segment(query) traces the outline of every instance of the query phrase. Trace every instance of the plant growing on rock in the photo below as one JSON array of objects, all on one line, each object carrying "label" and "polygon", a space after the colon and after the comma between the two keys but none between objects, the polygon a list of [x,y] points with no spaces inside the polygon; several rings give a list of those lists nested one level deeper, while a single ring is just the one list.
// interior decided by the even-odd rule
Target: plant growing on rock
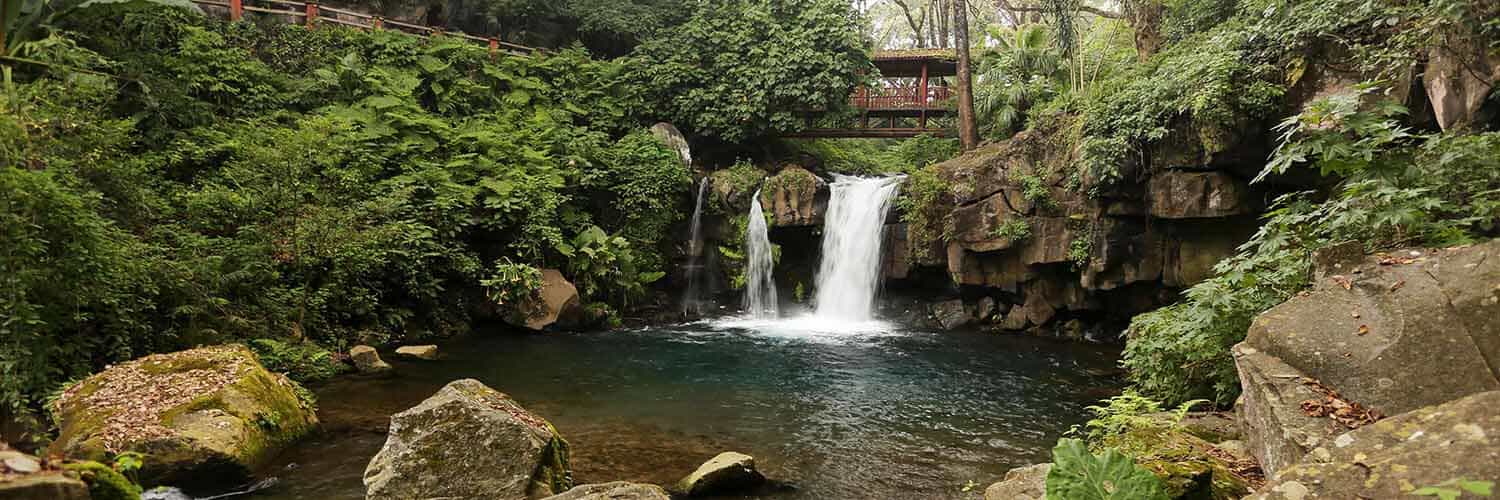
[{"label": "plant growing on rock", "polygon": [[1168,496],[1164,485],[1160,479],[1150,471],[1138,467],[1133,459],[1115,450],[1106,450],[1100,455],[1094,455],[1081,440],[1065,438],[1058,441],[1052,452],[1054,464],[1047,474],[1046,481],[1047,497],[1072,500],[1167,500]]}]

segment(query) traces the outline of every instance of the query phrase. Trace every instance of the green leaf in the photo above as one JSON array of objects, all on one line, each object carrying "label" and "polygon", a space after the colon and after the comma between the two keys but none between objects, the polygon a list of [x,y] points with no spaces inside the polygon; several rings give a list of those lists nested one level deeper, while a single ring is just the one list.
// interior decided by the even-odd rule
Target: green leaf
[{"label": "green leaf", "polygon": [[1113,450],[1106,450],[1102,456],[1092,455],[1082,441],[1077,439],[1061,439],[1053,450],[1054,465],[1046,478],[1046,498],[1050,500],[1165,500],[1169,499],[1162,480],[1149,471],[1137,466],[1132,458]]}]

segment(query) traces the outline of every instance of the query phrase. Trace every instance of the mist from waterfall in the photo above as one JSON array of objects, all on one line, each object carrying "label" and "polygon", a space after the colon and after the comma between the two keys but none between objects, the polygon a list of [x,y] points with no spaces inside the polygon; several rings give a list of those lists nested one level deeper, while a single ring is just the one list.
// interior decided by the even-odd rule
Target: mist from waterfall
[{"label": "mist from waterfall", "polygon": [[821,320],[867,321],[872,319],[874,300],[880,283],[883,236],[886,216],[905,176],[868,178],[834,175],[835,180],[830,186],[830,197],[823,227],[821,263],[816,278],[815,316]]},{"label": "mist from waterfall", "polygon": [[748,215],[748,221],[745,238],[746,261],[745,266],[746,284],[743,302],[745,315],[756,318],[775,318],[778,314],[778,305],[776,288],[772,275],[774,264],[773,250],[768,235],[768,227],[760,201],[760,193],[758,189],[753,196]]}]

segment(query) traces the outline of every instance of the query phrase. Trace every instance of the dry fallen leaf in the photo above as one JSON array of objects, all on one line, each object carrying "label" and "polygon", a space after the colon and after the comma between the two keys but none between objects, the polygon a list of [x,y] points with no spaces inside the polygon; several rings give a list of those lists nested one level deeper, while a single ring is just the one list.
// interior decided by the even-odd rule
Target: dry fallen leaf
[{"label": "dry fallen leaf", "polygon": [[1406,281],[1404,280],[1400,280],[1390,286],[1389,289],[1392,293],[1405,285]]},{"label": "dry fallen leaf", "polygon": [[1336,275],[1329,277],[1347,291],[1352,289],[1352,281],[1348,277],[1341,275]]},{"label": "dry fallen leaf", "polygon": [[1356,310],[1351,312],[1352,317],[1356,319],[1360,318],[1361,316],[1360,312]]},{"label": "dry fallen leaf", "polygon": [[1369,327],[1366,325],[1360,325],[1357,334],[1362,336],[1368,334],[1370,331]]}]

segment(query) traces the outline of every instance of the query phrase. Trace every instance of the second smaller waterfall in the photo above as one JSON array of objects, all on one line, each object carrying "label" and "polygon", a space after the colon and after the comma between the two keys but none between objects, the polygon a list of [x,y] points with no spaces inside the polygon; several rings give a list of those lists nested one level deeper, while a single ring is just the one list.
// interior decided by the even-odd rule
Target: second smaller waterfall
[{"label": "second smaller waterfall", "polygon": [[743,304],[746,315],[758,318],[775,318],[778,314],[778,304],[776,288],[772,275],[774,264],[773,250],[768,235],[768,227],[760,201],[760,192],[756,190],[748,215],[748,221],[745,238],[746,261],[745,265],[746,285]]},{"label": "second smaller waterfall", "polygon": [[705,176],[700,182],[696,194],[693,211],[690,222],[689,259],[685,269],[687,285],[682,300],[682,311],[685,316],[691,314],[701,314],[701,285],[702,251],[701,218],[705,191],[709,183],[709,177]]}]

